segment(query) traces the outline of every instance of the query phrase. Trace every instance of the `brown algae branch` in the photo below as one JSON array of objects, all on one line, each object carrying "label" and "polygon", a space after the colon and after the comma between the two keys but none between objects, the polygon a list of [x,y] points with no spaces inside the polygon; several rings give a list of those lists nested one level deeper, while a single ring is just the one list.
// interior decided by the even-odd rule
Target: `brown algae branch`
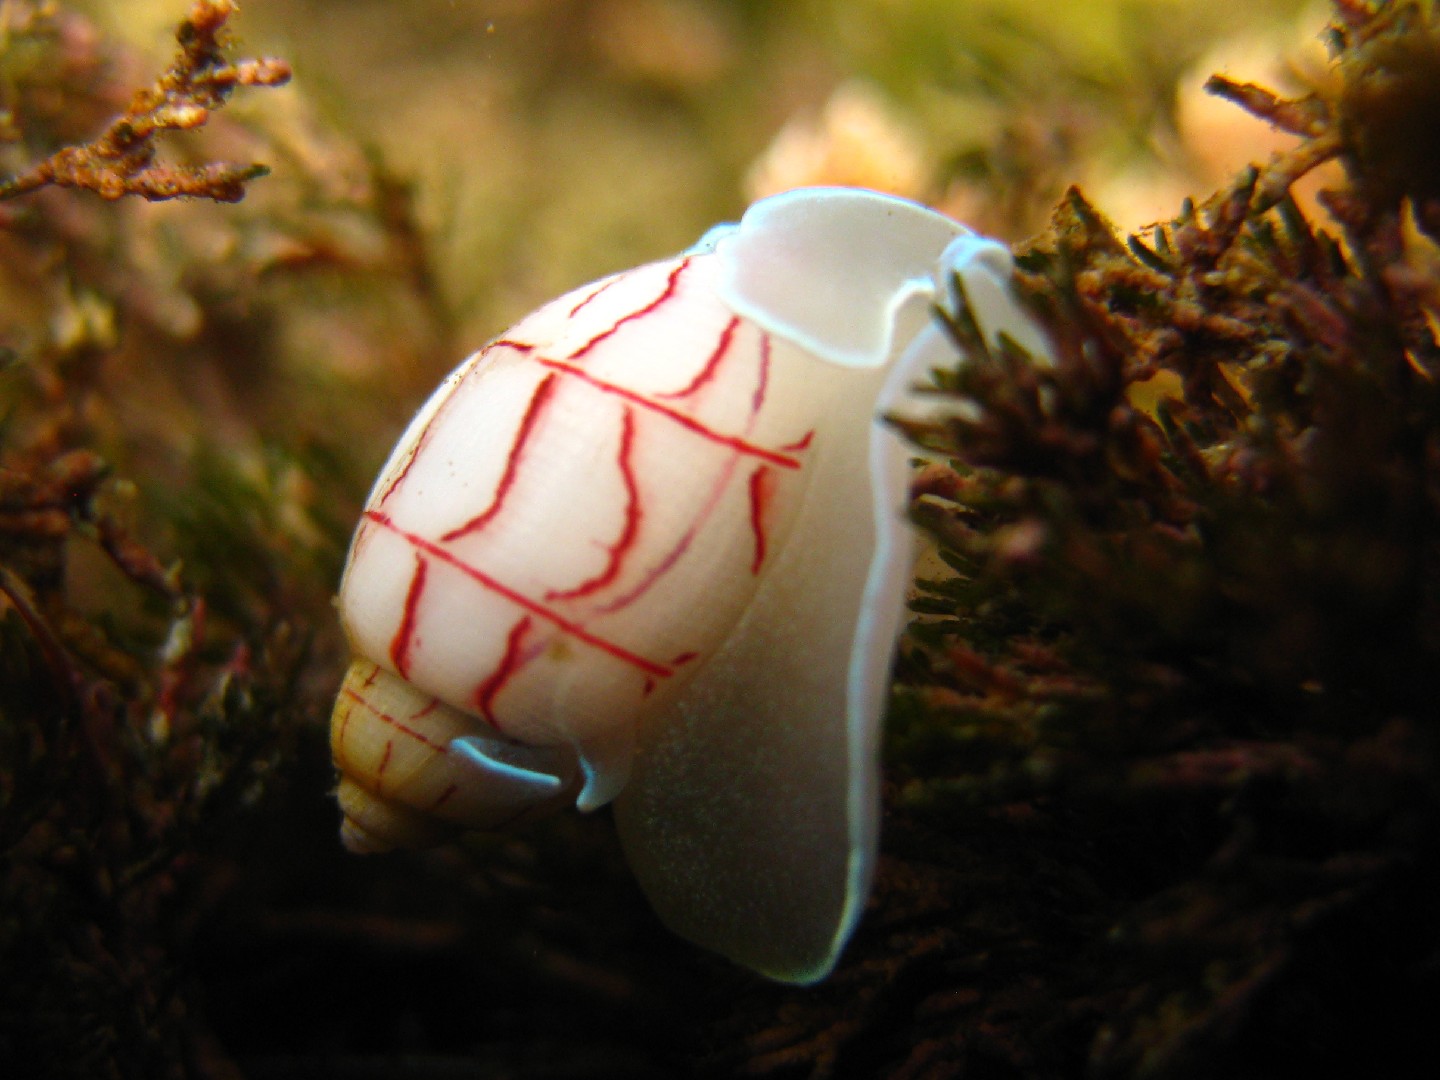
[{"label": "brown algae branch", "polygon": [[236,6],[232,0],[198,0],[175,33],[181,52],[153,86],[137,92],[125,114],[115,119],[98,138],[84,145],[65,147],[20,174],[0,182],[0,201],[50,186],[84,188],[110,200],[135,194],[153,202],[187,196],[232,203],[244,197],[246,183],[269,173],[265,165],[220,163],[177,165],[158,162],[158,138],[164,132],[202,128],[238,86],[279,86],[289,81],[292,69],[281,59],[263,58],[230,62],[225,56],[219,34]]}]

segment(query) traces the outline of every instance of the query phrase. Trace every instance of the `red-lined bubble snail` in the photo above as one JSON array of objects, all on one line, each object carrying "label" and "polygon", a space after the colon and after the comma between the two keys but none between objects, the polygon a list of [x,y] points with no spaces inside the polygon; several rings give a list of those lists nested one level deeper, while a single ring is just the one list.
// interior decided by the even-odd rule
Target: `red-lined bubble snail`
[{"label": "red-lined bubble snail", "polygon": [[492,828],[572,803],[585,811],[611,802],[627,858],[657,912],[674,931],[774,979],[809,984],[828,974],[864,907],[877,852],[880,727],[914,551],[904,516],[908,450],[879,417],[906,407],[910,387],[957,358],[929,308],[958,302],[953,276],[987,337],[1005,333],[1043,363],[1051,356],[1046,338],[1009,296],[1009,251],[917,203],[854,188],[792,190],[753,205],[738,224],[717,227],[687,253],[590,283],[542,307],[460,365],[419,412],[380,473],[353,541],[338,603],[355,656],[334,709],[332,732],[346,847],[366,852],[433,842],[455,827]]}]

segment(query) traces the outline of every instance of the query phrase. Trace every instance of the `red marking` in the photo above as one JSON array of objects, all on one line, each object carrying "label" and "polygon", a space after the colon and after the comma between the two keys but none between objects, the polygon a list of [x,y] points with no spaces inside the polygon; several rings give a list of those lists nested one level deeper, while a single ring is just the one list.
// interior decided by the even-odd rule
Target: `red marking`
[{"label": "red marking", "polygon": [[493,713],[494,699],[524,663],[520,653],[522,643],[532,624],[531,618],[527,615],[514,625],[507,636],[504,652],[494,671],[477,686],[472,698],[476,707],[487,722],[498,731],[502,730]]},{"label": "red marking", "polygon": [[762,333],[760,345],[760,361],[757,385],[752,398],[752,415],[758,414],[763,404],[767,389],[771,352],[771,340],[768,334]]},{"label": "red marking", "polygon": [[377,794],[381,794],[381,784],[383,775],[387,768],[392,755],[393,747],[393,741],[387,739],[381,760],[374,773],[375,783],[375,789]]},{"label": "red marking", "polygon": [[575,317],[582,309],[625,276],[622,272],[613,276],[578,302],[569,313],[570,318]]},{"label": "red marking", "polygon": [[705,518],[709,516],[711,507],[707,507],[661,562],[651,569],[640,583],[628,593],[609,603],[600,609],[602,614],[609,614],[627,607],[651,588],[659,578],[669,571],[686,551]]},{"label": "red marking", "polygon": [[[343,747],[348,735],[348,726],[354,714],[354,709],[353,707],[346,710],[338,733],[335,739],[335,743],[337,747]],[[352,691],[346,690],[346,693],[358,698],[360,696]]]},{"label": "red marking", "polygon": [[690,264],[692,258],[684,257],[668,275],[665,287],[659,296],[644,306],[623,316],[570,354],[567,359],[576,361],[613,335],[626,323],[649,315],[674,296],[677,286],[679,277]]},{"label": "red marking", "polygon": [[662,393],[657,396],[668,398],[682,398],[690,396],[711,380],[732,343],[736,331],[740,323],[739,316],[733,316],[722,332],[715,348],[702,368],[688,385],[679,391]]},{"label": "red marking", "polygon": [[446,747],[429,738],[421,732],[408,726],[394,717],[379,711],[365,698],[357,692],[347,688],[342,692],[347,696],[369,711],[380,720],[398,731],[415,740],[437,753],[445,753]]},{"label": "red marking", "polygon": [[552,374],[541,381],[531,399],[521,420],[493,498],[488,507],[469,521],[445,534],[441,539],[446,542],[451,542],[483,528],[499,513],[517,475],[523,451],[541,411],[550,398],[558,382]]},{"label": "red marking", "polygon": [[458,784],[452,783],[444,789],[437,799],[433,801],[429,808],[429,812],[433,813],[441,808],[458,790]]},{"label": "red marking", "polygon": [[692,651],[687,651],[672,659],[671,664],[677,667],[685,664],[693,660],[699,656],[698,652]]},{"label": "red marking", "polygon": [[776,479],[774,474],[764,466],[760,466],[750,475],[749,486],[750,517],[755,543],[755,548],[751,566],[752,575],[758,574],[765,559],[767,547],[765,528],[765,519],[776,489]]},{"label": "red marking", "polygon": [[402,618],[390,645],[389,654],[397,672],[404,678],[408,678],[412,649],[415,643],[415,630],[420,600],[424,589],[428,566],[425,560],[416,554],[416,567],[408,588],[404,603]]},{"label": "red marking", "polygon": [[714,483],[708,500],[695,516],[689,528],[661,561],[650,569],[639,583],[628,593],[612,601],[601,609],[602,615],[623,609],[644,594],[679,561],[689,548],[695,536],[713,514],[726,491],[734,471],[736,458],[726,459],[720,475]]},{"label": "red marking", "polygon": [[580,624],[565,618],[504,585],[477,568],[464,562],[447,550],[423,537],[400,528],[387,515],[375,510],[366,510],[364,517],[389,530],[411,544],[418,550],[459,570],[474,581],[505,599],[548,622],[578,640],[622,662],[654,676],[664,678],[674,674],[669,667],[648,659],[588,631]]},{"label": "red marking", "polygon": [[812,442],[815,433],[813,430],[808,432],[800,439],[782,447],[783,450],[795,452],[800,452],[806,450]]},{"label": "red marking", "polygon": [[[413,447],[409,456],[400,470],[387,486],[377,501],[377,505],[383,505],[407,476],[411,468],[428,441],[434,420],[436,416],[432,416],[425,426]],[[441,410],[437,410],[437,417]]]},{"label": "red marking", "polygon": [[650,679],[646,679],[642,691],[642,698],[647,697],[652,693],[656,685],[654,681]]},{"label": "red marking", "polygon": [[538,346],[534,343],[529,343],[511,339],[502,338],[494,340],[487,349],[491,348],[502,347],[514,349],[523,353],[528,353],[534,351]]},{"label": "red marking", "polygon": [[687,429],[705,438],[739,452],[760,458],[782,467],[796,469],[801,468],[801,462],[795,458],[754,444],[737,437],[714,431],[688,415],[627,388],[595,378],[582,369],[563,362],[541,357],[538,362],[554,370],[568,374],[604,392],[609,393],[665,416]]},{"label": "red marking", "polygon": [[624,557],[633,545],[640,523],[639,493],[631,459],[634,434],[634,420],[632,410],[626,409],[623,415],[621,438],[617,460],[626,491],[625,517],[621,532],[609,550],[610,557],[606,566],[597,576],[570,590],[553,590],[546,594],[546,600],[569,599],[589,595],[612,583],[619,574]]},{"label": "red marking", "polygon": [[451,386],[449,393],[426,422],[403,466],[386,487],[375,504],[383,505],[400,486],[427,445],[438,421],[449,409],[463,377]]}]

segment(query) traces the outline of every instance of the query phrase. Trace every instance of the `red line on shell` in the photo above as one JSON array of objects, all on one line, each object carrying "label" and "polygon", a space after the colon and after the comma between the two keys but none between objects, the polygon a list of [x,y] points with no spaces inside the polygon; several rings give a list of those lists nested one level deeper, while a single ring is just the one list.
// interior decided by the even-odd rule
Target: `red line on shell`
[{"label": "red line on shell", "polygon": [[[339,730],[334,739],[334,745],[339,748],[344,746],[348,735],[348,728],[355,712],[353,707],[347,708],[341,721]],[[362,702],[364,701],[356,692],[346,689],[344,693]]]},{"label": "red line on shell", "polygon": [[713,485],[708,499],[697,513],[686,531],[659,562],[651,566],[637,584],[626,593],[605,604],[600,610],[603,615],[624,609],[649,591],[664,575],[668,573],[688,550],[696,535],[714,513],[728,488],[738,457],[731,457],[725,461],[720,475]]},{"label": "red line on shell", "polygon": [[392,479],[376,501],[376,505],[383,505],[406,478],[412,467],[428,443],[437,420],[446,412],[455,392],[453,387],[450,393],[436,409],[427,421],[412,447],[408,457],[399,471]]},{"label": "red line on shell", "polygon": [[383,505],[407,476],[413,464],[428,440],[431,425],[428,423],[412,448],[409,456],[400,470],[386,487],[375,505]]},{"label": "red line on shell", "polygon": [[385,772],[391,759],[393,748],[393,740],[387,739],[380,762],[374,773],[375,785],[376,794],[381,794],[381,784],[384,772]]},{"label": "red line on shell", "polygon": [[749,481],[750,520],[755,544],[751,567],[752,575],[758,574],[762,566],[767,553],[767,544],[765,528],[765,518],[775,492],[775,475],[762,464],[751,475]]},{"label": "red line on shell", "polygon": [[578,379],[599,390],[614,395],[665,416],[685,428],[713,442],[786,468],[799,469],[802,463],[796,458],[756,445],[738,437],[715,431],[688,415],[627,388],[598,379],[581,369],[563,362],[540,357],[538,363]]},{"label": "red line on shell", "polygon": [[627,593],[605,604],[600,610],[602,614],[611,614],[627,607],[645,593],[676,564],[689,548],[704,519],[710,515],[705,511],[691,526],[660,562],[649,569],[639,583]]},{"label": "red line on shell", "polygon": [[516,433],[514,441],[507,456],[505,466],[491,502],[485,509],[465,523],[445,534],[441,539],[447,543],[484,528],[499,513],[518,473],[524,448],[533,431],[539,415],[552,395],[557,382],[556,377],[552,375],[544,378],[538,385],[527,406]]},{"label": "red line on shell", "polygon": [[451,782],[432,803],[428,809],[432,813],[440,809],[458,790],[458,784]]},{"label": "red line on shell", "polygon": [[812,442],[815,432],[811,430],[798,440],[783,446],[782,449],[787,451],[798,452],[806,450]]},{"label": "red line on shell", "polygon": [[532,624],[532,618],[527,615],[517,622],[508,633],[504,651],[494,671],[476,686],[472,699],[476,707],[487,722],[498,731],[502,731],[493,711],[494,699],[523,664],[520,654],[521,645]]},{"label": "red line on shell", "polygon": [[757,385],[752,398],[752,415],[758,414],[764,402],[767,390],[771,351],[771,339],[769,334],[762,332],[760,343],[760,358]]},{"label": "red line on shell", "polygon": [[569,313],[569,317],[573,318],[585,307],[625,276],[622,272],[605,281],[573,306]]},{"label": "red line on shell", "polygon": [[399,527],[386,514],[368,509],[363,516],[405,540],[418,550],[457,569],[485,588],[555,626],[572,637],[632,667],[658,677],[668,677],[674,673],[669,666],[653,661],[592,633],[576,622],[566,618],[510,588],[431,541]]},{"label": "red line on shell", "polygon": [[346,687],[343,693],[357,703],[362,706],[384,723],[422,744],[436,753],[444,753],[447,748],[424,735],[424,734],[392,716],[377,709],[362,695]]},{"label": "red line on shell", "polygon": [[572,361],[579,359],[616,333],[626,323],[649,315],[674,296],[680,276],[690,264],[692,258],[686,257],[681,259],[667,277],[666,285],[660,295],[645,305],[619,318],[607,328],[596,335],[569,355],[567,359]]},{"label": "red line on shell", "polygon": [[408,475],[411,468],[428,441],[434,418],[433,415],[425,426],[412,448],[408,457],[399,471],[386,487],[377,501],[377,505],[383,505]]},{"label": "red line on shell", "polygon": [[626,490],[626,503],[621,533],[609,549],[609,559],[603,570],[593,578],[569,590],[552,590],[545,595],[547,600],[567,600],[593,594],[613,582],[619,574],[625,557],[633,546],[640,525],[641,515],[638,486],[631,459],[634,436],[634,416],[630,408],[623,411],[621,438],[617,456],[618,467]]},{"label": "red line on shell", "polygon": [[716,346],[712,351],[706,362],[688,385],[678,391],[662,393],[657,396],[667,398],[685,398],[695,393],[712,379],[720,364],[729,350],[740,323],[739,316],[732,316],[722,332]]},{"label": "red line on shell", "polygon": [[408,679],[411,654],[415,641],[415,631],[419,605],[424,589],[429,564],[417,553],[415,568],[406,593],[401,620],[389,648],[390,658],[400,676]]}]

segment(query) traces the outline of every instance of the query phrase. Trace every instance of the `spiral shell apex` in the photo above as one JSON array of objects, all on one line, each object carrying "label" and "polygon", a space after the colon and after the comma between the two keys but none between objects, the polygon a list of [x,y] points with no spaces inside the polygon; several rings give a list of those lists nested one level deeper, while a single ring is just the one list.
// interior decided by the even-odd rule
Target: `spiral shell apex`
[{"label": "spiral shell apex", "polygon": [[374,486],[352,546],[339,597],[342,621],[358,658],[347,675],[331,722],[346,845],[360,852],[433,842],[455,826],[492,828],[572,803],[587,810],[612,801],[627,856],[662,918],[677,931],[774,978],[806,983],[824,977],[858,918],[872,873],[878,821],[878,729],[912,555],[903,513],[907,453],[878,419],[945,350],[926,319],[941,266],[999,281],[1003,305],[1009,253],[935,213],[903,200],[851,189],[812,189],[766,200],[683,255],[585,285],[522,320],[451,374],[408,428]]}]

